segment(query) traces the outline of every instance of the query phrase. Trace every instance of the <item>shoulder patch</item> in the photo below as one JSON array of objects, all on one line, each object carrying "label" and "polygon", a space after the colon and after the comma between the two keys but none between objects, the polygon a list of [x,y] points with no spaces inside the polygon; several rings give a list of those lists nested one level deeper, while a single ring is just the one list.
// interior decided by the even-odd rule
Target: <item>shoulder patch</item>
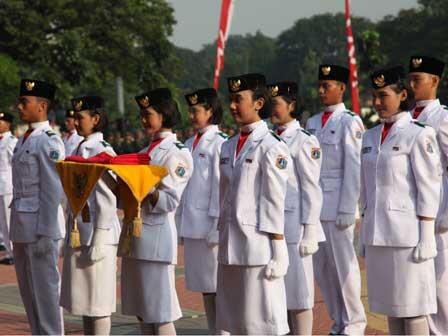
[{"label": "shoulder patch", "polygon": [[279,141],[283,141],[275,132],[271,131],[270,130],[271,135],[276,139]]},{"label": "shoulder patch", "polygon": [[225,139],[228,139],[229,137],[226,133],[222,132],[217,132],[218,135]]},{"label": "shoulder patch", "polygon": [[311,136],[311,133],[304,129],[300,129],[302,130],[300,131],[308,136]]},{"label": "shoulder patch", "polygon": [[417,121],[412,121],[413,123],[419,126],[424,128],[425,126],[426,125],[421,122]]},{"label": "shoulder patch", "polygon": [[345,113],[353,117],[357,116],[356,115],[354,112],[350,111],[346,110],[348,111],[345,111]]},{"label": "shoulder patch", "polygon": [[53,136],[54,136],[57,134],[55,133],[51,130],[47,130],[46,132],[45,130],[45,134],[50,137]]},{"label": "shoulder patch", "polygon": [[102,142],[101,140],[101,144],[105,147],[112,147],[109,143],[103,140]]},{"label": "shoulder patch", "polygon": [[174,143],[178,149],[183,149],[187,148],[183,143],[179,142],[176,142]]}]

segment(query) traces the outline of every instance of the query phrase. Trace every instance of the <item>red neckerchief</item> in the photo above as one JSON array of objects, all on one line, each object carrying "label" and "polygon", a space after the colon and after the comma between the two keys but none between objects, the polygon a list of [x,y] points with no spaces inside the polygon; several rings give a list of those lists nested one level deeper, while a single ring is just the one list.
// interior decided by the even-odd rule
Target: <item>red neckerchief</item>
[{"label": "red neckerchief", "polygon": [[382,145],[384,141],[388,134],[394,123],[392,122],[388,123],[384,123],[381,136],[381,143]]},{"label": "red neckerchief", "polygon": [[165,139],[163,138],[158,138],[160,139],[156,139],[152,141],[147,151],[148,157],[150,154],[158,144],[159,144]]},{"label": "red neckerchief", "polygon": [[413,119],[418,119],[419,116],[423,110],[424,110],[425,106],[417,106],[419,107],[415,107],[413,114]]},{"label": "red neckerchief", "polygon": [[24,143],[30,135],[34,130],[34,129],[30,127],[25,133],[23,138],[23,142],[21,143]]},{"label": "red neckerchief", "polygon": [[193,152],[194,150],[203,134],[204,133],[200,133],[198,132],[195,137],[192,148],[193,148]]},{"label": "red neckerchief", "polygon": [[238,156],[240,152],[248,138],[251,133],[252,132],[241,132],[239,136],[239,137],[236,150],[236,157]]},{"label": "red neckerchief", "polygon": [[330,117],[332,113],[333,112],[328,111],[324,111],[324,112],[321,118],[321,125],[322,125],[321,127],[323,128]]}]

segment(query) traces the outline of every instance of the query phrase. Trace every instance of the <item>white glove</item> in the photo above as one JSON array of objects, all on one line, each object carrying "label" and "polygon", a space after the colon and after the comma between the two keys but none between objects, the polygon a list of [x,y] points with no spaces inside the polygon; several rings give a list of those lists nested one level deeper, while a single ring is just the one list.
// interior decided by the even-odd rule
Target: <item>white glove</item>
[{"label": "white glove", "polygon": [[336,225],[339,230],[344,230],[351,226],[355,224],[356,218],[355,219],[355,214],[341,213],[340,212],[337,216],[336,221]]},{"label": "white glove", "polygon": [[437,234],[441,234],[448,231],[448,215],[445,215],[445,214],[440,217],[442,218],[437,219],[435,225]]},{"label": "white glove", "polygon": [[301,257],[305,257],[313,254],[317,252],[319,248],[318,243],[316,237],[315,229],[315,225],[307,224],[303,224],[303,228],[304,230],[302,240],[299,246],[299,250]]},{"label": "white glove", "polygon": [[413,256],[415,262],[422,262],[436,257],[437,253],[435,234],[435,224],[434,220],[419,220],[420,232],[420,240],[418,244],[414,249]]},{"label": "white glove", "polygon": [[213,247],[219,244],[219,232],[217,229],[218,218],[214,218],[213,221],[214,221],[213,224],[212,228],[208,234],[206,238],[207,245],[210,247]]},{"label": "white glove", "polygon": [[94,232],[90,248],[88,252],[88,259],[92,262],[96,262],[101,260],[105,258],[107,254],[106,246],[107,238],[107,234],[109,230],[96,228]]},{"label": "white glove", "polygon": [[273,256],[265,268],[265,275],[268,280],[273,280],[277,278],[280,278],[286,275],[289,264],[289,259],[287,247],[285,239],[280,240],[271,240],[272,252]]},{"label": "white glove", "polygon": [[39,257],[42,257],[50,253],[54,247],[55,242],[50,238],[45,236],[40,236],[35,246],[34,254]]}]

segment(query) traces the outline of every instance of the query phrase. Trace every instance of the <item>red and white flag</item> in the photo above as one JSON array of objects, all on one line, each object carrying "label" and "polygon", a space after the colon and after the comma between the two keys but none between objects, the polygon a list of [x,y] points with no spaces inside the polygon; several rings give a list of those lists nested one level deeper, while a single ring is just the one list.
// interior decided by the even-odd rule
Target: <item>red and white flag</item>
[{"label": "red and white flag", "polygon": [[350,0],[345,0],[345,13],[346,25],[347,41],[348,53],[350,76],[351,93],[352,101],[352,109],[355,113],[360,114],[360,108],[358,91],[358,87],[357,66],[355,54],[355,48],[353,35],[351,23],[350,6]]},{"label": "red and white flag", "polygon": [[230,29],[230,25],[233,12],[233,0],[222,0],[220,21],[218,37],[217,44],[217,51],[215,68],[214,73],[214,77],[213,86],[217,91],[219,84],[219,79],[220,73],[224,67],[224,55],[225,43],[227,39]]}]

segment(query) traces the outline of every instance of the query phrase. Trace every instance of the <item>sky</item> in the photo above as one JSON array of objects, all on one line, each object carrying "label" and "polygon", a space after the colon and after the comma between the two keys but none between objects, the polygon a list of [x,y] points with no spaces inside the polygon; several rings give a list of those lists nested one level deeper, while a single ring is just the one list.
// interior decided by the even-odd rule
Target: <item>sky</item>
[{"label": "sky", "polygon": [[[271,37],[275,37],[293,25],[296,20],[318,14],[344,12],[344,0],[234,0],[234,12],[230,34],[238,34],[255,33],[258,29],[264,34]],[[174,9],[177,22],[171,40],[175,45],[199,51],[203,44],[211,43],[216,39],[218,30],[221,0],[168,0]],[[396,15],[400,9],[407,9],[418,6],[417,0],[351,0],[351,7],[352,15],[363,16],[375,21],[387,15]]]}]

